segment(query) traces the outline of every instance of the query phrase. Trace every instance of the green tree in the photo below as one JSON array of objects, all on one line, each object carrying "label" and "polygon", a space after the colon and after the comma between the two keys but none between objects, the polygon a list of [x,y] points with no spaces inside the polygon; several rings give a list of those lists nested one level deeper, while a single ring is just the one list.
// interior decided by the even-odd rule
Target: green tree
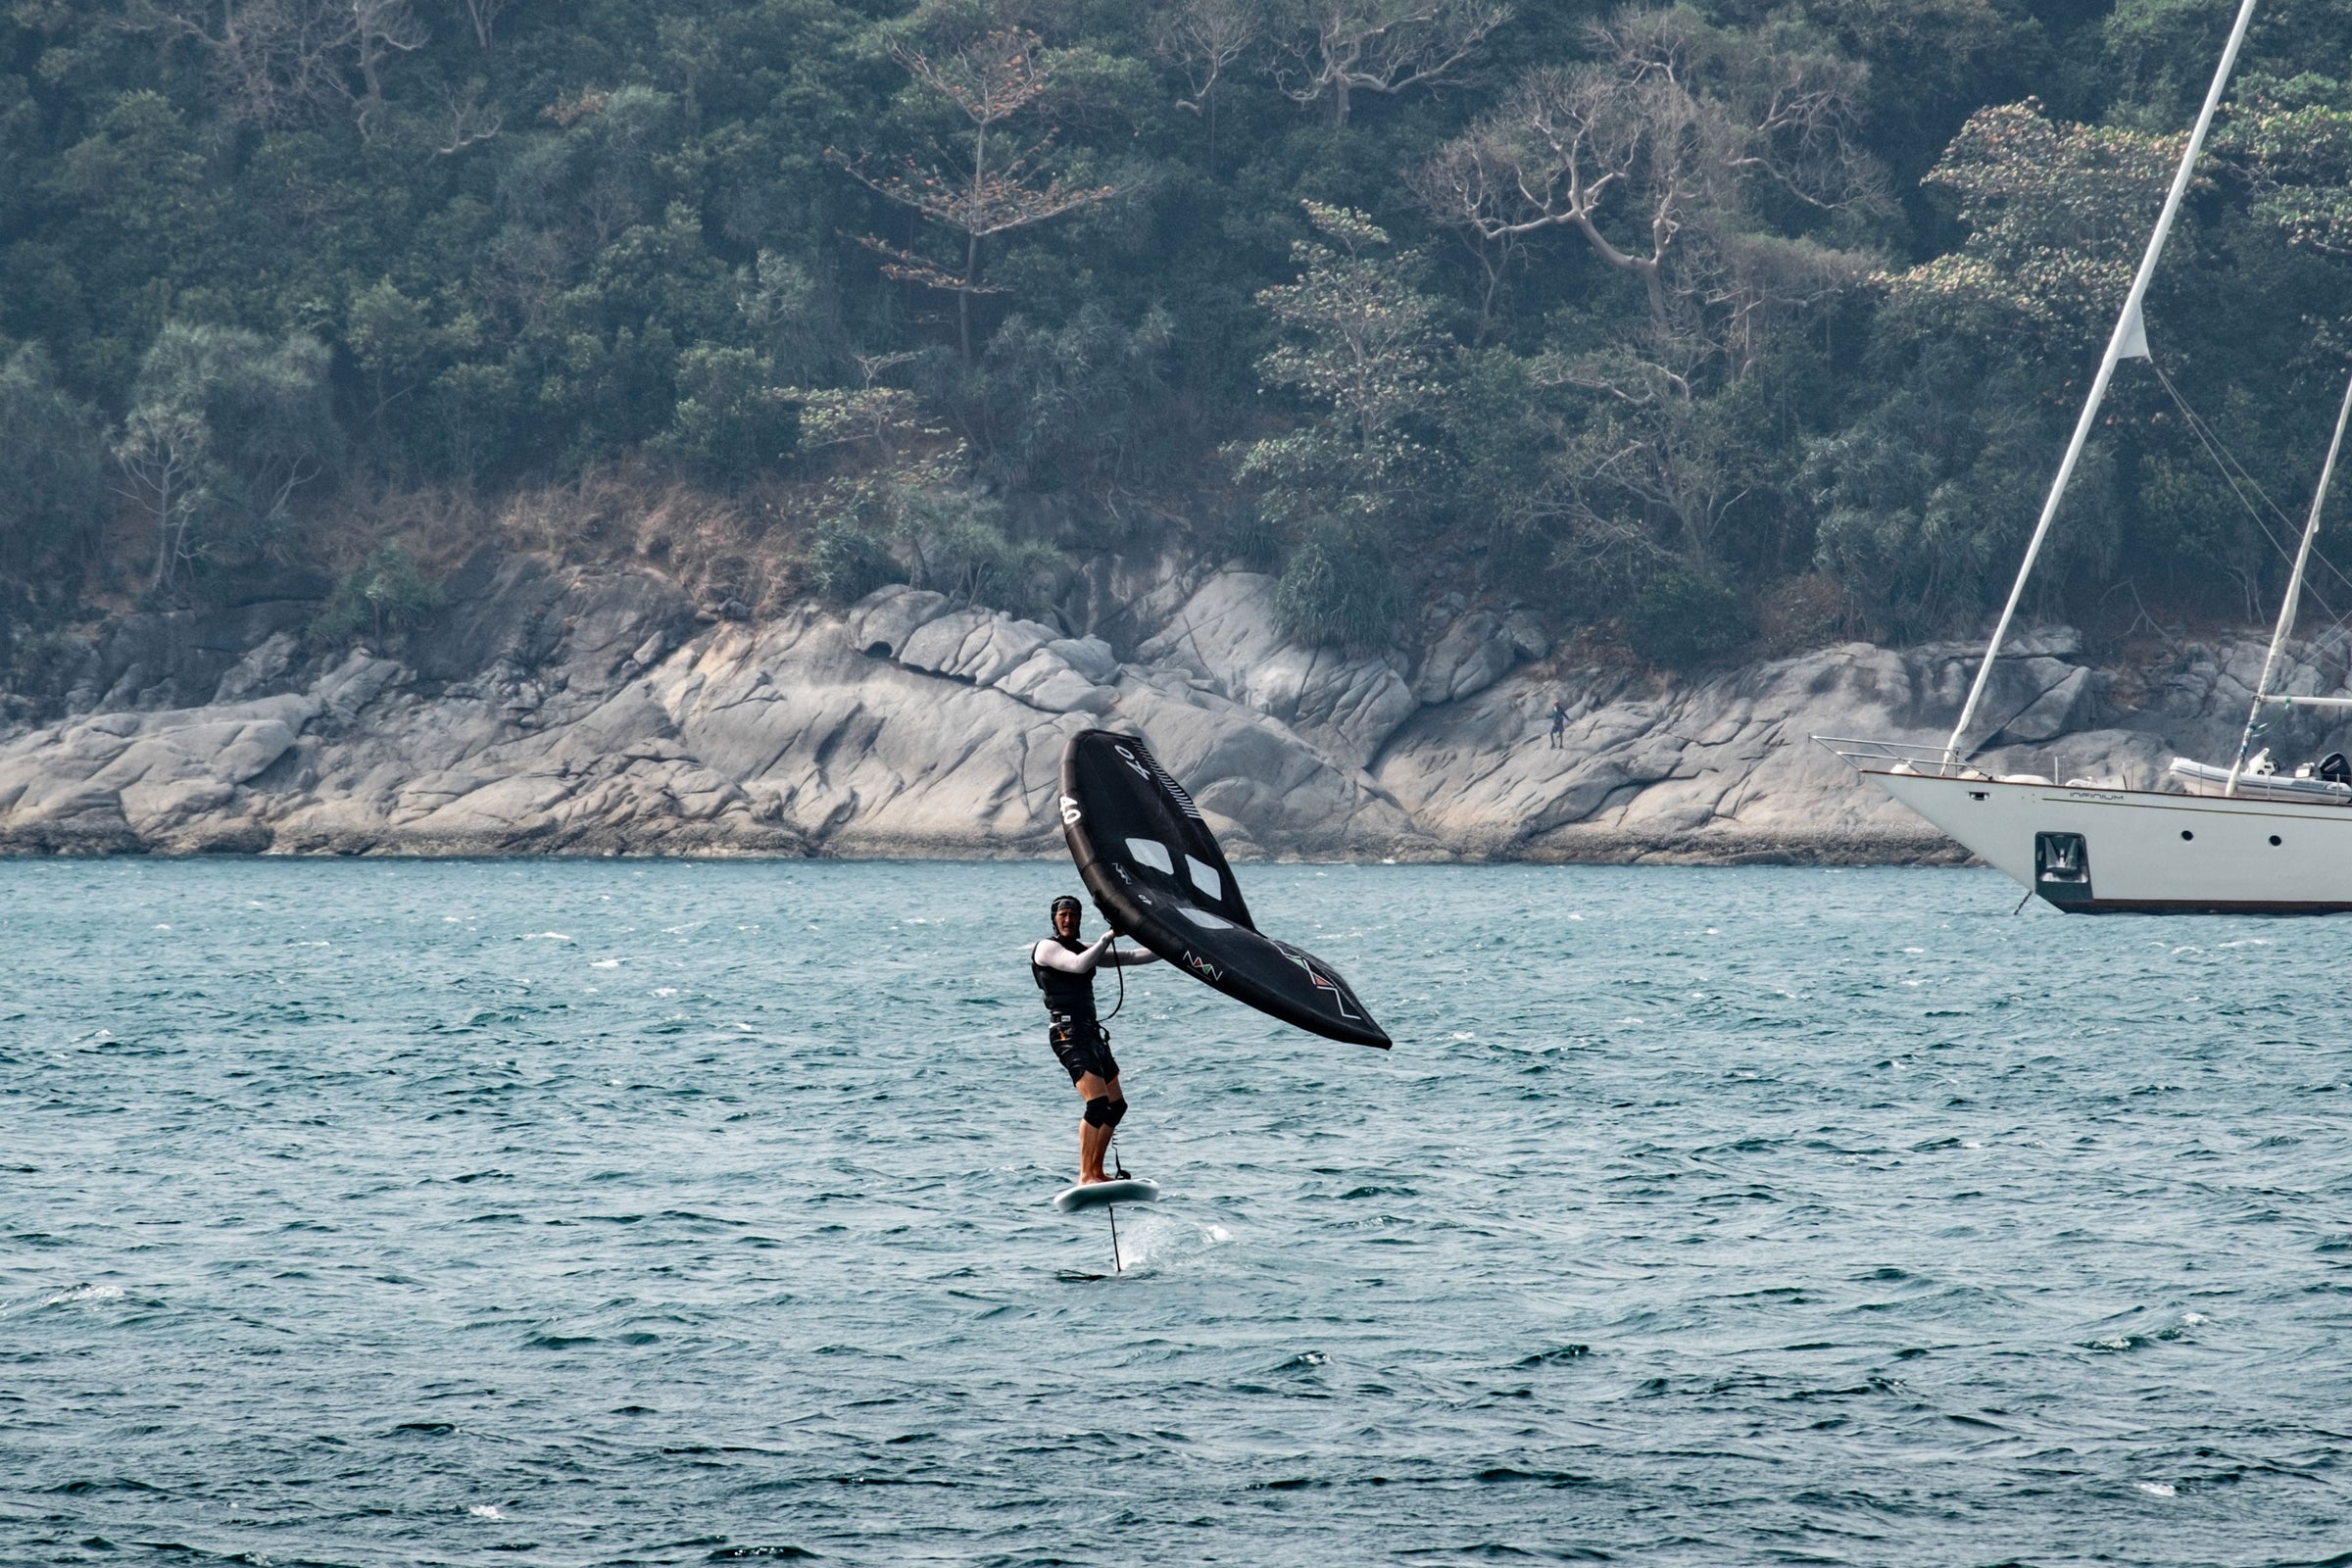
[{"label": "green tree", "polygon": [[1970,112],[1987,102],[2021,97],[2034,77],[2053,78],[2051,30],[2037,15],[2000,0],[1806,0],[1803,14],[1838,41],[1841,53],[1869,68],[1863,107],[1871,151],[1906,184],[1926,172]]},{"label": "green tree", "polygon": [[438,587],[423,576],[414,560],[399,544],[385,544],[340,580],[310,631],[315,639],[340,643],[365,632],[380,641],[388,632],[407,632],[441,604]]},{"label": "green tree", "polygon": [[[1861,619],[1879,634],[1913,640],[1970,623],[2006,586],[2036,514],[2059,439],[2034,377],[2017,368],[1996,368],[1967,346],[1938,340],[1920,347],[1879,403],[1845,429],[1811,441],[1799,482],[1819,512],[1817,565],[1842,583]],[[2088,454],[2073,489],[2064,525],[2052,536],[2045,585],[2063,581],[2071,566],[2100,556],[2113,521],[2106,489],[2112,470],[2112,446],[2100,443]]]},{"label": "green tree", "polygon": [[2245,84],[2232,121],[2221,137],[2222,146],[2242,160],[2255,189],[2254,216],[2278,227],[2291,243],[2333,258],[2352,258],[2352,84],[2312,72],[2283,81],[2259,77]]},{"label": "green tree", "polygon": [[1053,600],[1052,585],[1062,564],[1060,554],[1041,541],[1015,539],[1007,533],[1001,503],[964,494],[932,492],[916,498],[914,520],[922,548],[921,585],[938,588],[965,604],[988,604],[1023,613],[1044,610]]},{"label": "green tree", "polygon": [[[2179,155],[2179,140],[2127,129],[2055,123],[2032,101],[1981,110],[1961,128],[1929,179],[1954,196],[1968,235],[1955,251],[1883,278],[1872,402],[1847,429],[1809,444],[1802,483],[1820,507],[1817,564],[1843,582],[1864,622],[1889,635],[1922,636],[1972,623],[2005,587],[2039,505],[2082,374],[2112,325]],[[2112,426],[2087,451],[2038,578],[2044,607],[2059,603],[2069,575],[2107,576],[2119,544],[2119,446]],[[2197,249],[2187,224],[2167,265],[2176,277]],[[2135,388],[2122,385],[2110,405],[2117,417],[2131,417]]]},{"label": "green tree", "polygon": [[[2180,153],[2181,138],[2108,127],[2055,123],[2031,100],[1979,111],[1964,125],[1928,180],[1957,195],[1957,216],[1970,229],[1959,249],[1884,280],[1899,330],[2005,339],[2022,355],[2079,357],[2103,341],[2119,310]],[[2195,239],[2188,224],[2167,259],[2184,258]]]},{"label": "green tree", "polygon": [[1717,571],[1701,566],[1676,565],[1652,577],[1642,588],[1626,618],[1629,638],[1636,651],[1660,663],[1678,668],[1700,664],[1741,650],[1755,634],[1754,614],[1745,597]]},{"label": "green tree", "polygon": [[[805,530],[759,542],[761,562],[839,555],[844,585],[883,571],[1008,596],[1051,591],[1056,574],[1011,561],[1049,537],[1070,552],[1131,548],[1146,528],[1194,553],[1247,540],[1314,635],[1375,643],[1417,586],[1536,593],[1564,612],[1614,622],[1691,573],[1762,605],[1781,576],[1834,565],[1849,623],[1936,632],[1972,617],[2014,560],[2017,491],[2038,488],[2095,336],[2103,329],[2231,8],[2215,0],[948,0],[514,4],[508,0],[24,0],[0,10],[0,360],[38,340],[54,373],[12,382],[20,419],[109,420],[145,530],[131,572],[177,596],[324,543],[288,525],[326,486],[249,445],[231,374],[200,396],[141,370],[172,322],[325,345],[303,416],[337,416],[362,445],[323,463],[390,486],[456,481],[495,494],[654,455],[716,488],[762,479]],[[2187,225],[2148,300],[2150,336],[2168,377],[2271,497],[2306,487],[2352,319],[2348,282],[2352,11],[2339,0],[2264,0]],[[2102,562],[2158,616],[2238,611],[2270,592],[2244,507],[2150,375],[2119,377],[2043,608],[2089,613]],[[1302,198],[1366,229],[1299,228]],[[68,576],[62,546],[16,575]]]},{"label": "green tree", "polygon": [[1298,397],[1309,414],[1297,428],[1238,448],[1235,474],[1261,489],[1274,515],[1295,521],[1320,515],[1385,520],[1435,460],[1423,423],[1443,399],[1436,375],[1439,303],[1419,288],[1423,263],[1416,254],[1385,255],[1391,237],[1362,212],[1308,201],[1303,205],[1315,238],[1293,242],[1297,281],[1260,290],[1257,302],[1282,331],[1282,341],[1256,365],[1262,386]]},{"label": "green tree", "polygon": [[1123,325],[1105,307],[1090,301],[1057,328],[1016,312],[990,338],[977,364],[967,367],[943,355],[926,356],[919,385],[932,402],[955,415],[976,448],[978,472],[1001,489],[1038,493],[1077,491],[1106,500],[1141,481],[1166,477],[1182,427],[1165,414],[1167,357],[1175,331],[1166,311],[1151,306],[1132,326]]},{"label": "green tree", "polygon": [[97,113],[95,128],[55,160],[50,184],[64,209],[49,227],[58,263],[74,278],[74,304],[86,310],[86,331],[62,346],[61,358],[93,384],[118,396],[135,369],[140,347],[162,328],[173,294],[213,282],[222,216],[199,135],[170,99],[149,89],[124,92]]},{"label": "green tree", "polygon": [[1427,437],[1444,398],[1437,371],[1439,302],[1420,290],[1421,257],[1384,255],[1391,237],[1362,212],[1308,201],[1303,205],[1315,238],[1293,243],[1297,281],[1260,290],[1258,303],[1282,330],[1282,341],[1257,363],[1262,386],[1293,395],[1309,412],[1295,428],[1235,449],[1235,476],[1259,491],[1268,514],[1289,528],[1296,543],[1277,596],[1286,622],[1306,638],[1368,647],[1387,639],[1400,611],[1402,592],[1391,562],[1398,512],[1434,474],[1442,457]]},{"label": "green tree", "polygon": [[1312,643],[1340,646],[1364,653],[1391,643],[1404,610],[1404,589],[1396,572],[1376,553],[1365,549],[1359,532],[1338,522],[1326,521],[1308,528],[1286,562],[1276,589],[1276,610],[1287,629]]},{"label": "green tree", "polygon": [[766,358],[752,349],[693,347],[681,354],[676,378],[682,393],[669,427],[652,445],[684,462],[693,472],[721,487],[734,487],[783,464],[792,453],[799,428],[792,391],[774,384]]},{"label": "green tree", "polygon": [[388,276],[352,294],[345,319],[343,339],[366,381],[367,422],[380,443],[390,443],[395,429],[405,430],[417,416],[414,408],[417,393],[442,372],[480,348],[480,324],[470,313],[462,312],[446,325],[432,322],[427,302],[410,298]]},{"label": "green tree", "polygon": [[296,124],[317,117],[348,113],[364,137],[378,127],[385,107],[385,68],[394,57],[420,49],[428,37],[408,0],[259,0],[216,4],[209,0],[132,0],[130,24],[194,45],[204,58],[208,84],[229,117],[256,125]]},{"label": "green tree", "polygon": [[1827,51],[1788,48],[1712,24],[1684,5],[1665,11],[1630,11],[1591,31],[1596,62],[1526,73],[1501,105],[1444,147],[1414,174],[1414,190],[1433,217],[1497,246],[1551,230],[1574,234],[1606,267],[1639,283],[1647,312],[1646,363],[1680,382],[1710,373],[1744,374],[1756,364],[1772,321],[1813,307],[1862,279],[1874,259],[1868,251],[1838,243],[1882,200],[1882,175],[1858,136],[1862,72]]},{"label": "green tree", "polygon": [[1591,316],[1584,343],[1553,346],[1527,372],[1561,401],[1559,452],[1550,468],[1557,499],[1535,508],[1566,525],[1557,554],[1562,563],[1641,574],[1643,557],[1662,554],[1713,571],[1722,567],[1736,513],[1775,514],[1787,444],[1754,382],[1782,346],[1857,290],[1876,263],[1866,242],[1883,210],[1884,181],[1859,133],[1864,73],[1810,36],[1742,32],[1683,7],[1628,12],[1588,30],[1593,61],[1527,72],[1500,103],[1418,169],[1412,183],[1425,212],[1474,237],[1486,262],[1488,299],[1514,250],[1554,234],[1570,237],[1617,287]]},{"label": "green tree", "polygon": [[1215,169],[1218,89],[1227,74],[1260,43],[1266,23],[1259,8],[1246,0],[1174,0],[1152,15],[1152,41],[1154,57],[1182,73],[1191,96],[1177,98],[1178,107],[1204,119],[1206,133],[1205,162]]},{"label": "green tree", "polygon": [[148,591],[160,598],[182,584],[205,562],[248,563],[290,526],[289,506],[297,492],[330,472],[341,444],[323,394],[329,357],[318,339],[296,333],[274,344],[246,330],[175,322],[166,327],[142,362],[128,416],[114,454],[135,498],[153,521],[157,544]]},{"label": "green tree", "polygon": [[809,546],[809,573],[820,595],[836,604],[848,605],[890,583],[903,580],[906,572],[882,541],[851,518],[837,515],[823,518],[814,529]]},{"label": "green tree", "polygon": [[152,517],[156,538],[156,553],[148,587],[151,596],[163,595],[195,557],[190,542],[211,519],[218,500],[213,482],[220,472],[211,456],[210,430],[198,412],[153,398],[132,409],[114,454],[128,483],[130,497]]},{"label": "green tree", "polygon": [[95,410],[61,388],[47,352],[37,344],[21,348],[0,365],[0,572],[22,583],[56,573],[62,562],[75,557],[83,564],[95,557],[109,502],[106,445]]}]

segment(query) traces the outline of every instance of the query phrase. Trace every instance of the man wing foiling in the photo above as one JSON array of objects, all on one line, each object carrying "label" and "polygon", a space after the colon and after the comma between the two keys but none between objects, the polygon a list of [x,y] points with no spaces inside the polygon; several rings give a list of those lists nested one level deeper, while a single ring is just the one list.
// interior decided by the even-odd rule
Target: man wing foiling
[{"label": "man wing foiling", "polygon": [[1114,950],[1115,933],[1108,933],[1089,946],[1080,940],[1082,908],[1077,898],[1066,895],[1055,898],[1051,908],[1054,934],[1035,943],[1028,953],[1032,975],[1041,992],[1050,1019],[1049,1043],[1086,1105],[1079,1128],[1080,1185],[1108,1181],[1103,1164],[1114,1131],[1126,1108],[1117,1064],[1110,1052],[1107,1033],[1098,1015],[1093,988],[1095,972],[1102,965],[1131,966],[1159,961],[1152,952]]}]

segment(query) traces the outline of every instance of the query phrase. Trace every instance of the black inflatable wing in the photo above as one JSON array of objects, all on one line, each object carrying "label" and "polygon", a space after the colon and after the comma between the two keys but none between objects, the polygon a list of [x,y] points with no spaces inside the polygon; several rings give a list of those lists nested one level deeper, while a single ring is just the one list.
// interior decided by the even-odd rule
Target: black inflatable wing
[{"label": "black inflatable wing", "polygon": [[1258,933],[1221,851],[1190,797],[1138,738],[1092,729],[1070,738],[1062,760],[1060,808],[1068,846],[1090,895],[1114,928],[1211,986],[1283,1021],[1335,1040],[1388,1049],[1392,1042],[1337,972],[1310,954]]}]

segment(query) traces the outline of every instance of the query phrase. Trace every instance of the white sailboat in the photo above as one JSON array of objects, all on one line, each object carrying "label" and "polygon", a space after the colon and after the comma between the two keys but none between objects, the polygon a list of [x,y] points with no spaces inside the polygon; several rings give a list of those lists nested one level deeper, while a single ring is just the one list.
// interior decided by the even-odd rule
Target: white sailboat
[{"label": "white sailboat", "polygon": [[1896,742],[1814,737],[1853,764],[1861,775],[2052,906],[2080,912],[2321,912],[2352,910],[2352,771],[2339,756],[2286,777],[2270,770],[2267,752],[2247,760],[2259,717],[2271,706],[2352,708],[2352,697],[2287,697],[2268,689],[2297,613],[2306,569],[2352,406],[2348,385],[2236,759],[2228,768],[2177,759],[2170,773],[2180,793],[2116,788],[2079,779],[2065,784],[2030,775],[1991,775],[1970,764],[1961,744],[1974,719],[2033,569],[2121,360],[2148,357],[2141,306],[2258,2],[2244,0],[2011,591],[1950,738],[1940,749]]}]

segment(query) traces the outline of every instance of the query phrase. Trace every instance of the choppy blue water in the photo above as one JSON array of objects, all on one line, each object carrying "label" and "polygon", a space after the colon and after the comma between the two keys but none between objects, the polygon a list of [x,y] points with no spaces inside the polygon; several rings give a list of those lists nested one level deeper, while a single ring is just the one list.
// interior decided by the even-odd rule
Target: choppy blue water
[{"label": "choppy blue water", "polygon": [[1047,1206],[1073,1168],[1076,1099],[1050,1057],[1021,951],[1067,871],[1037,864],[12,862],[0,882],[0,1562],[679,1563],[807,1555],[847,1563],[2211,1563],[2348,1562],[2352,1149],[2345,991],[2352,921],[2023,916],[1991,873],[1257,866],[1241,873],[1261,920],[1340,964],[1398,1039],[1393,1055],[1290,1035],[1164,969],[1141,971],[1115,1030],[1133,1102],[1120,1149],[1170,1200],[1121,1216],[1129,1272],[1112,1280],[1105,1221]]}]

